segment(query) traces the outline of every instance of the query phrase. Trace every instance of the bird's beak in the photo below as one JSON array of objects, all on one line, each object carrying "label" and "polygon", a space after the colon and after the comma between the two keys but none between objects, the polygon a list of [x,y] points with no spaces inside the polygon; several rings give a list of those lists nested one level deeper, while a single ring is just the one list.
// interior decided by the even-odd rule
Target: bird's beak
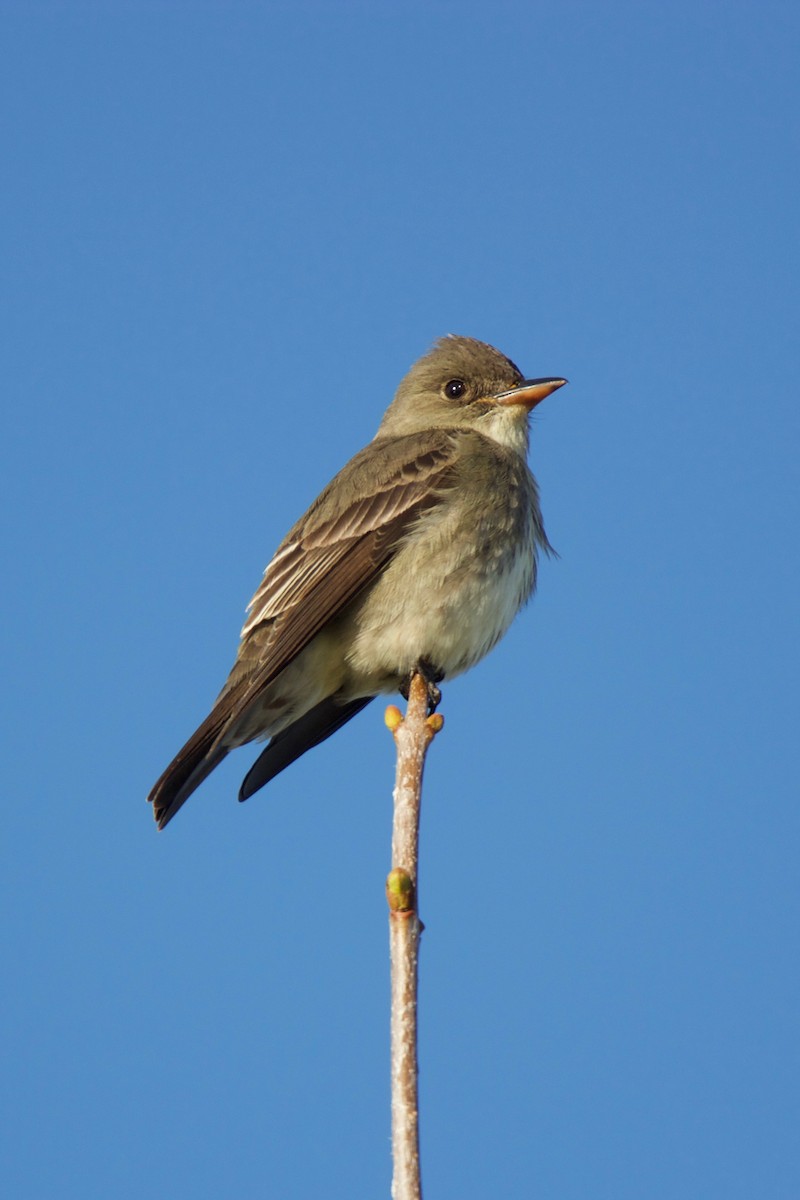
[{"label": "bird's beak", "polygon": [[514,388],[491,397],[495,403],[504,406],[512,406],[519,405],[531,410],[550,394],[568,382],[565,378],[538,378],[524,381]]}]

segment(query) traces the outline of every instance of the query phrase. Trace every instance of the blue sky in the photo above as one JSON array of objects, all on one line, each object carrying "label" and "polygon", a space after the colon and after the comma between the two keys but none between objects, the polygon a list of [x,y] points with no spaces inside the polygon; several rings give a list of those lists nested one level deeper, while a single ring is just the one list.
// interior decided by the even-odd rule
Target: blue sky
[{"label": "blue sky", "polygon": [[388,1196],[389,1152],[386,911],[393,749],[376,705],[242,807],[234,796],[253,754],[233,755],[160,836],[143,801],[156,776],[208,709],[231,663],[245,605],[282,534],[344,461],[371,437],[401,375],[439,334],[458,331],[495,343],[531,375],[565,374],[571,383],[538,410],[531,455],[557,560],[543,565],[538,597],[488,661],[444,690],[445,729],[428,760],[422,838],[421,1095],[425,1197],[537,1196],[551,1200],[793,1200],[799,1194],[797,1033],[798,151],[798,9],[786,4],[90,4],[3,5],[1,246],[6,410],[3,461],[6,866],[6,1175],[14,1197]]}]

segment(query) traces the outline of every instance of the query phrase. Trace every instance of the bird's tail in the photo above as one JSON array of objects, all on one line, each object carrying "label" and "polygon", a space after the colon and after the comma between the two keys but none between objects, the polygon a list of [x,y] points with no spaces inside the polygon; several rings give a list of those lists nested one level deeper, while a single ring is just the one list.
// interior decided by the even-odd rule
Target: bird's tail
[{"label": "bird's tail", "polygon": [[362,710],[374,697],[366,696],[339,705],[334,697],[328,697],[273,737],[248,772],[241,786],[239,800],[246,800],[304,753],[329,737]]},{"label": "bird's tail", "polygon": [[218,705],[213,710],[180,750],[155,784],[148,797],[148,801],[153,804],[153,811],[159,830],[163,829],[187,799],[228,753],[228,747],[219,745],[218,741],[229,716],[228,710],[221,712]]},{"label": "bird's tail", "polygon": [[[232,727],[237,710],[238,693],[235,688],[222,693],[211,713],[192,735],[163,773],[149,794],[158,828],[163,829],[194,791],[239,742],[235,739],[226,741],[223,734]],[[272,738],[249,771],[241,787],[239,799],[246,800],[304,753],[333,734],[367,705],[374,697],[368,696],[339,705],[333,697],[327,698]]]}]

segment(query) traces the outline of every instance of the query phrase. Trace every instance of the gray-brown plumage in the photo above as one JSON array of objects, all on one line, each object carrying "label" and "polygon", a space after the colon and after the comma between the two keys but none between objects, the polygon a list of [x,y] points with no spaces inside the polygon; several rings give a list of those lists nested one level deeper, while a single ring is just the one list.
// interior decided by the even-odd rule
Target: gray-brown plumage
[{"label": "gray-brown plumage", "polygon": [[526,462],[530,410],[565,379],[524,380],[516,366],[496,349],[473,339],[452,336],[442,339],[405,377],[373,440],[342,469],[280,544],[249,606],[236,662],[212,710],[160,778],[149,796],[159,828],[163,828],[193,791],[232,748],[260,738],[272,738],[241,785],[240,799],[246,799],[303,753],[333,733],[377,695],[398,690],[421,661],[437,679],[451,678],[478,662],[502,636],[535,587],[537,551],[550,549],[542,524],[536,484]]}]

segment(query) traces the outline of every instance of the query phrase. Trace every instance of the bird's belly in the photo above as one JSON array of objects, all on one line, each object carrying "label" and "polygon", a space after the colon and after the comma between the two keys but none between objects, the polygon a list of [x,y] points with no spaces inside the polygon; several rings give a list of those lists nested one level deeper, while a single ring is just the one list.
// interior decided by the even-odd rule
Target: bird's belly
[{"label": "bird's belly", "polygon": [[450,679],[477,663],[505,633],[530,593],[535,575],[534,546],[525,538],[521,546],[510,538],[501,537],[456,555],[453,548],[457,540],[445,532],[444,538],[409,545],[393,560],[381,580],[353,612],[354,634],[348,664],[353,675],[360,679],[369,676],[376,690],[392,690],[423,658]]}]

